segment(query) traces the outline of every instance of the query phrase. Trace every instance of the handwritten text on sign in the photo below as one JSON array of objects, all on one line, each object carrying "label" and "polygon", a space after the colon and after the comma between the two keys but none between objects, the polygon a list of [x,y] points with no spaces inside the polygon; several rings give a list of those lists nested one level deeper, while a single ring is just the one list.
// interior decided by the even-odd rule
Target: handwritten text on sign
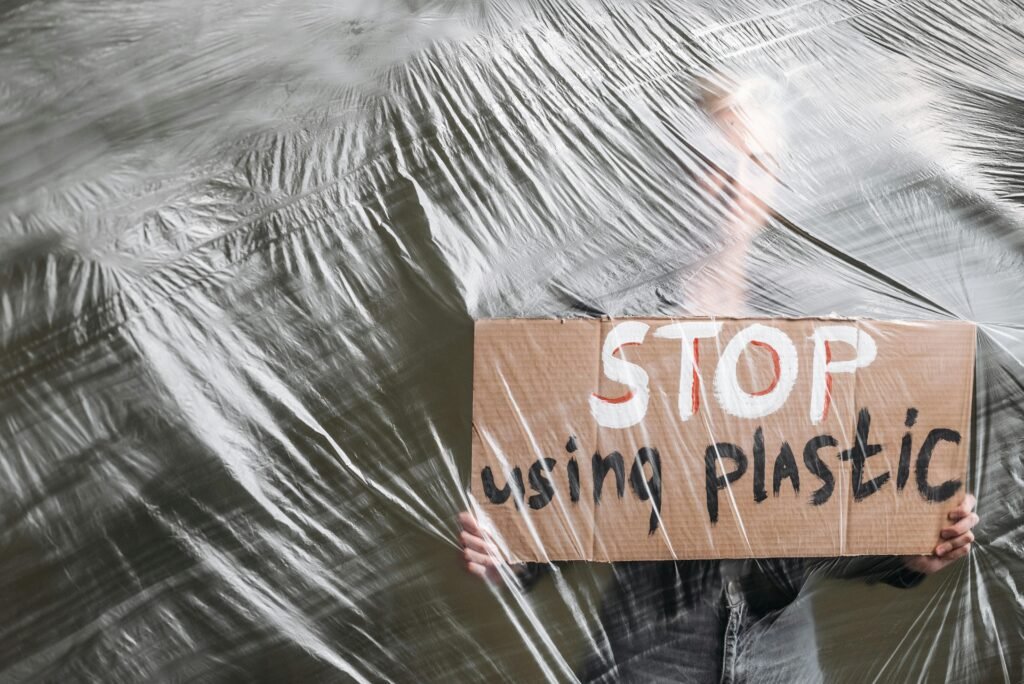
[{"label": "handwritten text on sign", "polygon": [[[973,327],[968,324],[910,324],[827,320],[713,321],[626,320],[622,321],[490,321],[478,325],[474,388],[474,489],[509,540],[527,555],[550,557],[549,545],[566,557],[688,557],[721,555],[779,555],[777,530],[764,540],[750,539],[751,530],[770,529],[761,519],[786,514],[796,533],[800,527],[831,528],[835,537],[821,543],[820,555],[854,552],[849,525],[860,514],[850,503],[882,516],[888,529],[904,518],[882,546],[904,549],[914,545],[941,522],[934,503],[948,500],[962,490],[973,366]],[[704,550],[679,549],[672,539],[686,536],[678,528],[705,520]],[[646,506],[642,527],[650,543],[637,539],[639,505]],[[615,516],[604,512],[612,486]],[[891,487],[898,496],[873,496]]]}]

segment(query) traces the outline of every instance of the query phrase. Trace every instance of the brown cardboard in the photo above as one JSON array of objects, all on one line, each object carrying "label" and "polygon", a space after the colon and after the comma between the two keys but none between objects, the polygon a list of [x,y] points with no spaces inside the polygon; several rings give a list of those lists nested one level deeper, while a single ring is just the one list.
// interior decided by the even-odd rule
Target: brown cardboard
[{"label": "brown cardboard", "polygon": [[[509,560],[641,560],[930,553],[947,514],[964,495],[970,441],[975,341],[975,325],[963,322],[890,322],[832,319],[746,319],[489,320],[477,322],[474,365],[472,493],[495,529]],[[595,500],[594,456],[611,467]],[[696,350],[677,336],[694,330],[694,323],[704,326]],[[629,363],[633,387],[616,374],[617,359]],[[648,375],[646,408],[640,418],[643,394],[636,369]],[[744,459],[747,470],[733,483],[723,477]],[[919,464],[926,479],[918,484],[918,461],[923,445],[932,456]],[[660,488],[653,478],[654,449],[660,464]],[[622,460],[622,497],[615,467]],[[696,372],[680,373],[696,357]],[[485,471],[494,486],[485,492]]]}]

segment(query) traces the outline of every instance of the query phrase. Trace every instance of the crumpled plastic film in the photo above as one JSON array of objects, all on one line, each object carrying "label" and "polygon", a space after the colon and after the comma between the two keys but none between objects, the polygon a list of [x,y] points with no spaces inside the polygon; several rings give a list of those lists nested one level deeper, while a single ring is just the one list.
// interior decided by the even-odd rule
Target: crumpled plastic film
[{"label": "crumpled plastic film", "polygon": [[[1024,420],[1024,11],[1015,2],[459,2],[10,2],[0,9],[0,477],[0,681],[637,681],[1018,682],[1024,680],[1024,463],[1020,446]],[[722,315],[796,317],[834,314],[850,317],[973,321],[979,326],[969,488],[978,498],[976,539],[969,556],[909,588],[872,580],[872,569],[851,575],[762,567],[767,605],[751,605],[734,640],[715,619],[698,630],[687,609],[717,614],[731,590],[715,565],[569,563],[505,572],[491,584],[463,572],[456,514],[473,508],[469,486],[474,321],[487,318]],[[752,203],[761,218],[745,232],[734,222]],[[742,180],[743,193],[722,191],[724,173]]]}]

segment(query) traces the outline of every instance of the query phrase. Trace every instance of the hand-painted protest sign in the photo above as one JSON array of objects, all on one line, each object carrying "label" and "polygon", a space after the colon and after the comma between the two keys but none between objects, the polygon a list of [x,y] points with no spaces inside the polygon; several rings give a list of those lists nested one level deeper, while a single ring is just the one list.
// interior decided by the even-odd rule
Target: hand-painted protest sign
[{"label": "hand-painted protest sign", "polygon": [[620,320],[487,320],[476,324],[473,414],[473,494],[501,537],[511,560],[631,560],[929,553],[947,514],[965,493],[973,387],[975,327],[965,322],[891,322],[833,319],[745,320],[624,319]]}]

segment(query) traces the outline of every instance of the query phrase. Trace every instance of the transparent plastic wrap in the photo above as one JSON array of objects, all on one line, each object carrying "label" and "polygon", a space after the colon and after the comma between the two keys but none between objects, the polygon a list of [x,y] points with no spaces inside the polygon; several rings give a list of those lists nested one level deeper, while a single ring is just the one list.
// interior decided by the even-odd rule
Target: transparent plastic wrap
[{"label": "transparent plastic wrap", "polygon": [[[0,9],[0,122],[0,681],[853,681],[1024,682],[1024,411],[1024,9],[1014,2],[540,2],[9,3]],[[604,331],[631,319],[654,328],[690,320],[724,324],[723,347],[748,318],[770,327],[911,322],[973,332],[966,343],[901,357],[878,350],[879,402],[900,397],[923,376],[957,367],[961,381],[925,393],[928,407],[962,407],[962,478],[929,518],[941,556],[896,547],[891,517],[860,519],[859,546],[825,533],[815,551],[781,519],[760,514],[786,496],[809,498],[824,478],[803,456],[805,432],[782,459],[784,431],[743,419],[751,471],[730,481],[719,452],[692,482],[700,516],[657,519],[649,457],[632,479],[635,448],[604,486],[646,506],[636,540],[667,530],[706,533],[705,497],[719,494],[717,515],[734,517],[746,541],[647,557],[637,550],[578,558],[541,543],[529,559],[495,531],[493,500],[508,474],[495,471],[488,491],[477,466],[474,374],[521,403],[500,415],[511,434],[538,435],[531,398],[512,391],[516,369],[474,352],[474,324],[492,319],[558,319]],[[912,431],[917,455],[928,413],[899,409],[889,446],[858,476],[836,452],[871,449],[836,365],[867,360],[856,340],[834,358],[811,328],[789,336],[837,374],[816,396],[811,372],[798,368],[799,415],[843,407],[842,432],[822,454],[837,477],[835,501],[854,510],[858,486],[887,471],[874,500],[894,501],[930,485],[899,452],[901,430]],[[650,392],[651,406],[671,403],[681,422],[722,402],[676,366],[672,392]],[[593,445],[568,432],[522,459],[553,458],[560,474],[577,448],[588,478]],[[579,396],[623,400],[629,383],[594,366]],[[552,506],[575,498],[568,481],[553,479]],[[525,473],[524,494],[544,497],[546,480]],[[598,362],[603,336],[577,358]],[[506,500],[508,520],[533,513]],[[773,387],[787,383],[778,349]]]}]

